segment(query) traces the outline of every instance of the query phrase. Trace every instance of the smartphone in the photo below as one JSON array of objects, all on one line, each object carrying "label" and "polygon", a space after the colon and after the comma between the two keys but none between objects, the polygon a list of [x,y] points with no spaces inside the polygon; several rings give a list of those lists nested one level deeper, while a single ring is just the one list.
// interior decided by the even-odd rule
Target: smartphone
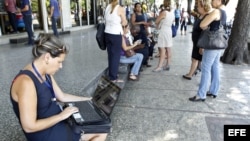
[{"label": "smartphone", "polygon": [[77,124],[81,124],[84,120],[79,112],[72,114],[73,119],[74,119]]}]

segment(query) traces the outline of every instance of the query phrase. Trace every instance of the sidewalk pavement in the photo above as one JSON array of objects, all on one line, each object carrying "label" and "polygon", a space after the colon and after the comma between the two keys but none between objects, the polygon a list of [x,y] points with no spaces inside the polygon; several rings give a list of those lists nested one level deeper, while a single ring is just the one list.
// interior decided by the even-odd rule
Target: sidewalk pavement
[{"label": "sidewalk pavement", "polygon": [[[223,141],[223,124],[250,124],[250,80],[250,72],[248,64],[239,66],[224,64],[220,63],[221,79],[221,87],[217,99],[207,98],[206,102],[200,102],[196,103],[188,101],[189,97],[196,95],[200,79],[200,73],[193,77],[192,81],[183,79],[182,75],[187,73],[190,67],[192,47],[191,34],[189,33],[182,37],[179,33],[174,39],[174,45],[172,49],[172,61],[170,71],[165,71],[158,73],[151,72],[158,63],[158,58],[155,58],[150,62],[154,67],[144,69],[140,76],[139,82],[128,81],[122,91],[114,109],[111,115],[113,125],[112,130],[106,141]],[[106,52],[99,50],[96,43],[93,39],[95,35],[95,29],[91,30],[76,32],[61,37],[71,46],[70,53],[66,59],[63,69],[55,76],[57,81],[64,91],[74,93],[81,95],[88,95],[84,88],[89,85],[90,81],[94,81],[94,76],[99,75],[107,66]],[[31,54],[31,47],[8,45],[0,46],[0,54],[2,66],[0,70],[1,77],[0,86],[2,93],[0,100],[1,105],[0,110],[0,132],[1,140],[6,141],[21,141],[25,140],[23,134],[11,107],[9,99],[9,87],[11,80],[18,71],[24,65],[30,61],[31,57],[26,58]]]}]

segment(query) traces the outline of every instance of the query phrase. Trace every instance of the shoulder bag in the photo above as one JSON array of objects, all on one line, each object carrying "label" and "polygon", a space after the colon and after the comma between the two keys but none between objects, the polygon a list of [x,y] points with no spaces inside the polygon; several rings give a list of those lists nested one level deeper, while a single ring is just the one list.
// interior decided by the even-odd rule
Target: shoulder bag
[{"label": "shoulder bag", "polygon": [[128,49],[130,50],[125,51],[125,55],[126,57],[130,57],[136,54],[134,50],[132,49]]},{"label": "shoulder bag", "polygon": [[201,34],[199,39],[197,45],[199,48],[208,49],[225,49],[228,45],[227,35],[226,34],[224,29],[222,25],[220,25],[220,28],[218,30],[214,31],[210,31],[210,28],[207,29],[201,32],[203,33]]},{"label": "shoulder bag", "polygon": [[98,45],[101,50],[106,50],[105,39],[104,35],[106,34],[104,33],[105,27],[105,23],[100,23],[97,25],[97,29],[96,38]]},{"label": "shoulder bag", "polygon": [[228,45],[228,38],[222,24],[221,25],[221,21],[220,20],[220,25],[218,30],[214,31],[210,31],[210,27],[206,28],[208,29],[203,30],[201,34],[197,43],[197,45],[199,48],[208,49],[225,49]]}]

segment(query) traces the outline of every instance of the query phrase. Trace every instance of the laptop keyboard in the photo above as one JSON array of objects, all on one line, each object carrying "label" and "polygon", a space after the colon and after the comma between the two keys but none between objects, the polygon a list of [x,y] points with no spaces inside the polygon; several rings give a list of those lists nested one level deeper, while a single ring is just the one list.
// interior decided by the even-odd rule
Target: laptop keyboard
[{"label": "laptop keyboard", "polygon": [[84,122],[91,121],[101,120],[102,118],[96,111],[91,103],[87,102],[78,102],[74,104],[76,105],[75,106],[79,108],[79,112],[84,120]]}]

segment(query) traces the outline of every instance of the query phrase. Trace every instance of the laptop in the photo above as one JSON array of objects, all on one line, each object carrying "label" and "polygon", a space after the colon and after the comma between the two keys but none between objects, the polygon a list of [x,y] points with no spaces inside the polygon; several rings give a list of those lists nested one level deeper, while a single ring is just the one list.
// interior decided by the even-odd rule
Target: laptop
[{"label": "laptop", "polygon": [[81,101],[79,102],[72,102],[66,103],[66,106],[73,106],[78,107],[79,111],[79,112],[73,114],[71,117],[77,125],[86,125],[96,123],[102,122],[108,119],[109,118],[106,114],[93,104],[93,101]]},{"label": "laptop", "polygon": [[121,90],[119,87],[105,77],[101,77],[101,78],[98,83],[97,87],[93,95],[93,97],[91,101],[90,101],[71,102],[65,103],[66,108],[68,106],[74,106],[78,107],[79,111],[79,112],[73,114],[71,117],[76,124],[79,125],[97,124],[102,123],[106,121],[110,121],[109,116],[110,115],[115,104],[118,98],[119,94]]}]

